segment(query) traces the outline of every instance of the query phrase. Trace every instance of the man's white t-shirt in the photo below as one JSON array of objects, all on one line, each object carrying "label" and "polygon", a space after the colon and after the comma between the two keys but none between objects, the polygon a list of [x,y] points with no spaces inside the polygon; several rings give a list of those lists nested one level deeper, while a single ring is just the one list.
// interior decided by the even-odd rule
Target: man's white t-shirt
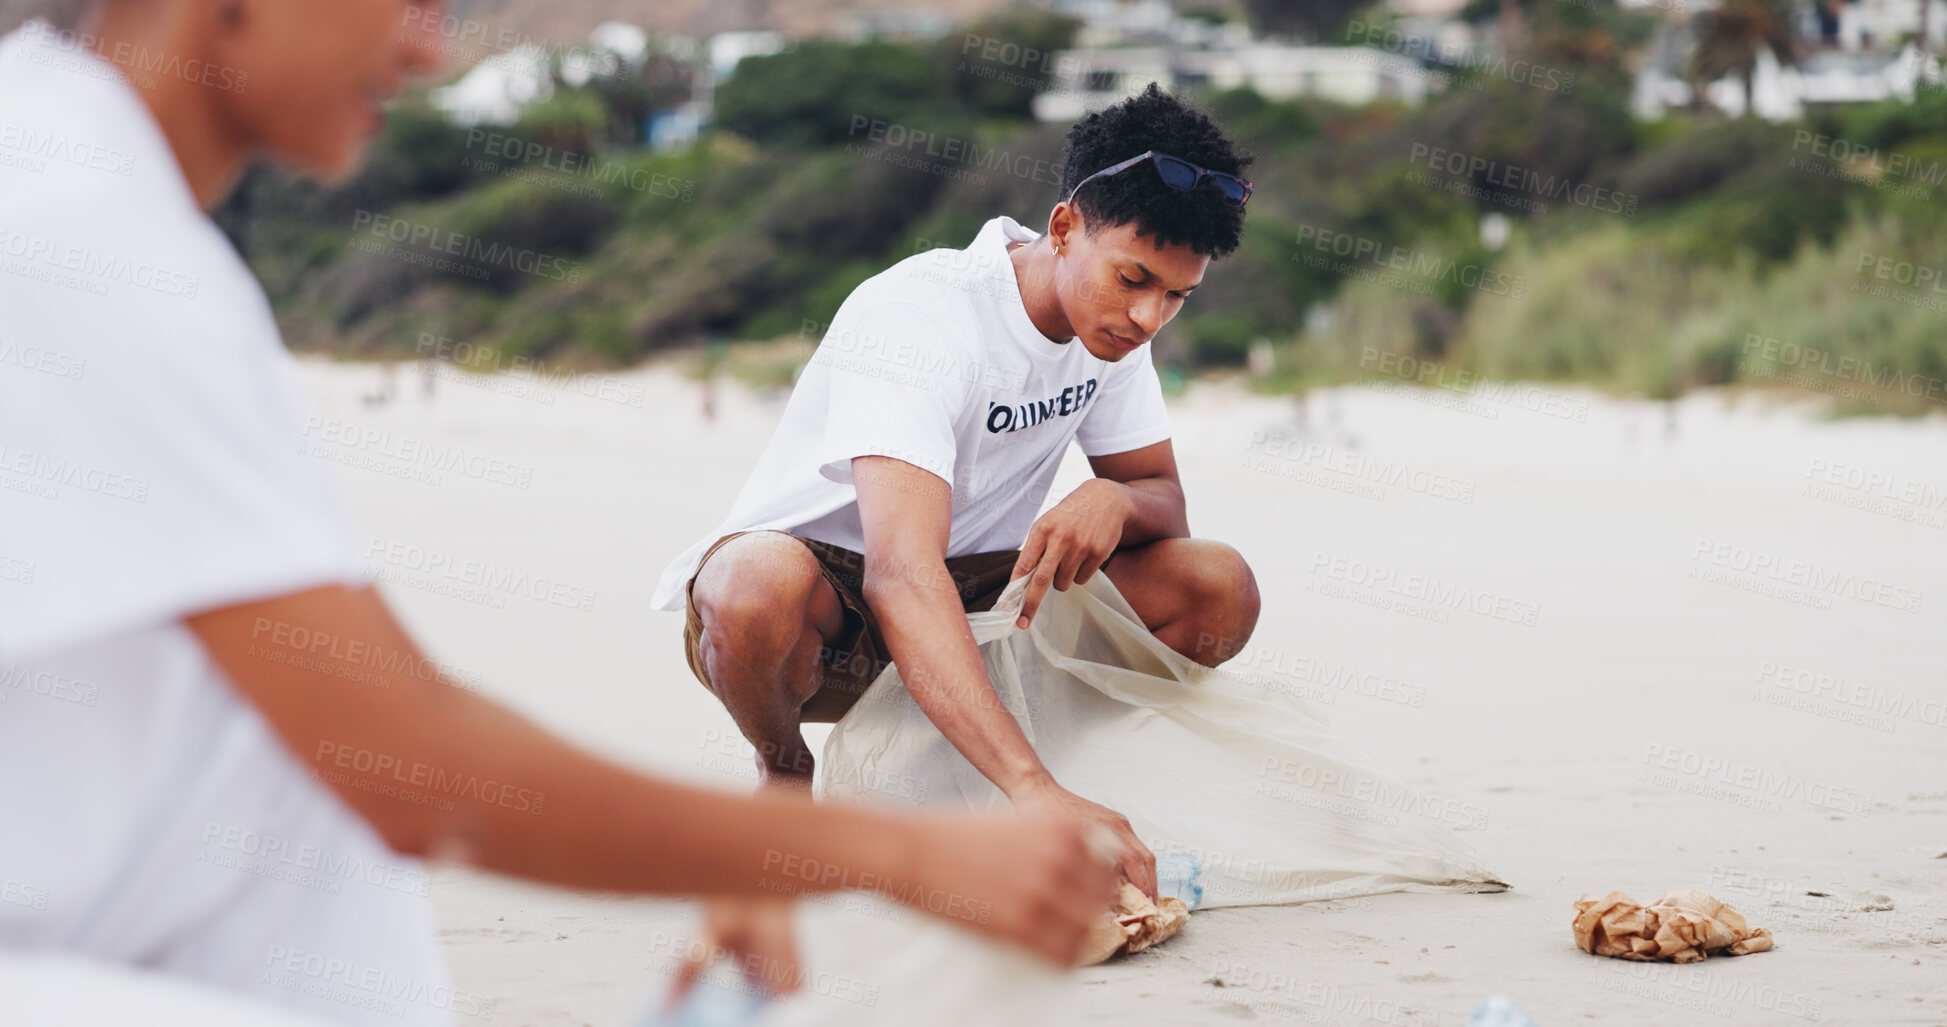
[{"label": "man's white t-shirt", "polygon": [[1171,429],[1148,346],[1113,362],[1097,358],[1077,339],[1051,341],[1035,327],[1023,304],[1007,243],[1033,243],[1040,237],[1004,215],[990,220],[964,250],[937,249],[912,256],[864,282],[845,299],[796,385],[775,433],[723,524],[691,547],[665,569],[652,602],[662,610],[682,607],[685,586],[709,545],[724,534],[744,530],[784,530],[856,551],[865,548],[850,460],[867,455],[894,457],[931,472],[953,486],[948,558],[1021,546],[1072,440],[1090,457],[1131,451],[1169,439]]},{"label": "man's white t-shirt", "polygon": [[457,1004],[436,941],[423,867],[397,854],[287,750],[181,623],[185,614],[362,578],[356,543],[322,464],[299,454],[301,415],[295,372],[261,290],[225,238],[199,209],[157,124],[116,69],[35,22],[0,40],[0,782],[0,950],[64,954],[153,968],[301,1009],[328,1022],[395,1025],[446,1024]]}]

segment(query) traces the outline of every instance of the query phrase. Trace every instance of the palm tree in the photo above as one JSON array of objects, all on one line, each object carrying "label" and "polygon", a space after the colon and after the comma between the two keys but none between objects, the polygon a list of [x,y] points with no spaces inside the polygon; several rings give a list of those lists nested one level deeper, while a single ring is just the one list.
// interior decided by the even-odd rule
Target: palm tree
[{"label": "palm tree", "polygon": [[1799,45],[1795,28],[1794,0],[1721,0],[1716,8],[1700,13],[1696,19],[1697,40],[1693,56],[1694,68],[1699,81],[1707,83],[1727,74],[1736,74],[1743,85],[1744,117],[1754,116],[1754,78],[1759,52],[1769,49],[1782,67],[1796,67],[1799,62]]}]

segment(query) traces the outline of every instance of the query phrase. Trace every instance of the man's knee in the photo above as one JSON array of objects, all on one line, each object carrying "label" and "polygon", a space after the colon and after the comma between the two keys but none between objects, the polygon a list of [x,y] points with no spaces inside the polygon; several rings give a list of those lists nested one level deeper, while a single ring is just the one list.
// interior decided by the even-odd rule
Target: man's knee
[{"label": "man's knee", "polygon": [[1243,555],[1226,543],[1199,539],[1191,558],[1186,560],[1182,586],[1195,600],[1190,617],[1195,627],[1193,650],[1183,655],[1211,667],[1226,661],[1244,647],[1253,631],[1262,605],[1255,577]]},{"label": "man's knee", "polygon": [[741,650],[755,648],[770,653],[796,648],[803,634],[824,611],[816,610],[819,590],[825,586],[816,556],[802,544],[786,535],[767,533],[740,537],[724,545],[699,571],[691,596],[711,646]]},{"label": "man's knee", "polygon": [[1236,614],[1246,614],[1253,621],[1260,604],[1255,576],[1242,554],[1228,544],[1208,539],[1185,540],[1193,547],[1181,562],[1182,572],[1180,586],[1197,599],[1199,608]]}]

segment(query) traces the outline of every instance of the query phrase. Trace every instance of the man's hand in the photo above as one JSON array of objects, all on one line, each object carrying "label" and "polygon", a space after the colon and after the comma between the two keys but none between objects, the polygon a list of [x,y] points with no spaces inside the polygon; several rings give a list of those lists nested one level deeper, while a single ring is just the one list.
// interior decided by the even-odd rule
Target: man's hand
[{"label": "man's hand", "polygon": [[666,1005],[675,1007],[714,961],[727,956],[737,963],[744,978],[770,996],[780,996],[797,991],[800,973],[792,921],[794,900],[783,897],[728,897],[711,900],[706,906],[703,943],[689,952],[677,975]]},{"label": "man's hand", "polygon": [[1077,582],[1086,583],[1119,546],[1135,505],[1126,485],[1100,477],[1088,479],[1032,524],[1010,580],[1030,576],[1017,626],[1028,628],[1049,586],[1063,592]]},{"label": "man's hand", "polygon": [[1067,791],[1048,777],[1034,784],[1020,789],[1010,796],[1017,812],[1024,816],[1050,816],[1065,819],[1087,831],[1091,825],[1098,825],[1097,830],[1106,829],[1112,839],[1111,851],[1119,872],[1153,900],[1157,897],[1156,858],[1136,835],[1126,816]]}]

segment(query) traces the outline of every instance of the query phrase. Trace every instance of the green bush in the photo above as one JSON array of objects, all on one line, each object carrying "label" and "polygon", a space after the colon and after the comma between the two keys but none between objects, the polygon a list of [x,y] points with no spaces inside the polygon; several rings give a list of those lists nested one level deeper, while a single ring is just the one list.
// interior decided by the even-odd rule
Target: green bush
[{"label": "green bush", "polygon": [[1056,53],[1071,46],[1079,21],[1043,10],[1016,9],[982,19],[944,36],[933,48],[933,61],[947,72],[947,90],[957,104],[979,115],[1024,119],[1032,116],[1032,102],[1036,92],[1055,87]]},{"label": "green bush", "polygon": [[745,58],[732,77],[717,88],[715,99],[715,124],[768,147],[826,146],[849,141],[869,145],[872,121],[900,122],[909,130],[943,133],[954,106],[947,97],[943,75],[925,52],[915,47],[876,41],[856,45],[816,39],[784,53]]}]

